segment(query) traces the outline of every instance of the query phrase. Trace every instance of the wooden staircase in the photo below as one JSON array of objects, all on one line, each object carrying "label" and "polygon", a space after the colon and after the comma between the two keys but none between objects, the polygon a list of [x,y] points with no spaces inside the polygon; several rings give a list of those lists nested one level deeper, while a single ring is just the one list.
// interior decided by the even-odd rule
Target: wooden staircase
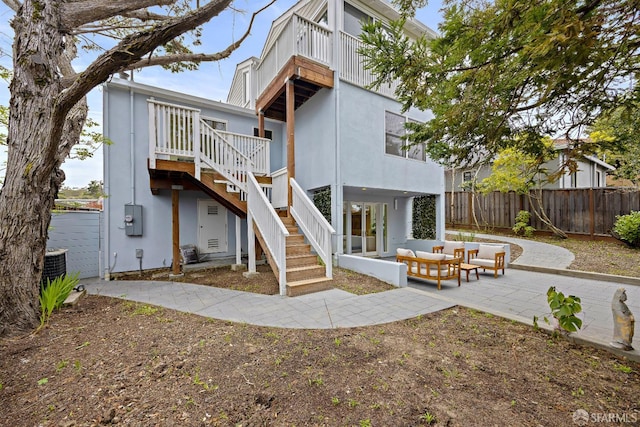
[{"label": "wooden staircase", "polygon": [[286,290],[287,296],[292,297],[325,290],[332,288],[332,279],[325,277],[325,266],[319,264],[317,256],[311,252],[311,245],[305,243],[303,235],[299,233],[295,220],[291,216],[281,217],[283,223],[290,234],[287,238],[286,243],[286,279],[287,283]]}]

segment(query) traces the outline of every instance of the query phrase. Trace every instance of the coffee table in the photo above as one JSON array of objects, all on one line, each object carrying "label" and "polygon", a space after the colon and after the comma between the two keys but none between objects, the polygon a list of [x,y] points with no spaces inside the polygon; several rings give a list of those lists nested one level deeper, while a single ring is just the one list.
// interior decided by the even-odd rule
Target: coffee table
[{"label": "coffee table", "polygon": [[471,271],[475,271],[477,280],[479,280],[479,276],[478,269],[481,266],[470,264],[462,263],[461,262],[460,267],[461,270],[466,272],[466,281],[469,282],[469,272]]}]

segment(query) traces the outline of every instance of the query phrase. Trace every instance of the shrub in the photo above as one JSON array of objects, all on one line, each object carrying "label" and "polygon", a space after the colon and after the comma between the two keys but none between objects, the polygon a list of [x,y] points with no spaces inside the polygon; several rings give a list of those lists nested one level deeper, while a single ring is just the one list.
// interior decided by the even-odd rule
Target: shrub
[{"label": "shrub", "polygon": [[72,275],[65,275],[57,277],[51,282],[48,278],[46,286],[42,286],[40,297],[41,314],[40,321],[41,328],[46,323],[54,309],[61,307],[64,302],[79,281],[78,277],[79,273],[76,273]]},{"label": "shrub", "polygon": [[616,221],[613,228],[613,235],[633,247],[640,247],[640,211],[633,211],[629,214],[616,216]]},{"label": "shrub", "polygon": [[515,224],[512,229],[516,235],[523,235],[527,237],[532,237],[534,232],[535,232],[535,228],[529,225],[530,220],[531,216],[530,212],[522,210],[521,209],[516,216],[515,220]]}]

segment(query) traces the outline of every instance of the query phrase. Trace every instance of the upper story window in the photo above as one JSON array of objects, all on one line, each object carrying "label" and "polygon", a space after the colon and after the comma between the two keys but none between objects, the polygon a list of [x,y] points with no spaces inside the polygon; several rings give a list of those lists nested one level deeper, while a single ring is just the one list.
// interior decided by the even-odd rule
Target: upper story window
[{"label": "upper story window", "polygon": [[344,31],[352,36],[357,37],[362,33],[362,23],[365,22],[373,21],[373,18],[350,4],[345,2],[344,5]]},{"label": "upper story window", "polygon": [[386,111],[385,114],[385,153],[401,157],[424,161],[426,160],[425,148],[424,144],[411,144],[403,138],[407,132],[405,125],[406,121],[417,122],[404,116]]},{"label": "upper story window", "polygon": [[324,26],[324,27],[328,28],[328,12],[326,9],[320,16],[317,21],[317,23]]}]

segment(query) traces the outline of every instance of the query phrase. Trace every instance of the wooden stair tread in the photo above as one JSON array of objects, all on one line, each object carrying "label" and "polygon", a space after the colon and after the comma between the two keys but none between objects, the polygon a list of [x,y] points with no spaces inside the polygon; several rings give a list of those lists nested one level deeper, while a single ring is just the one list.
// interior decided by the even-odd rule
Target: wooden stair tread
[{"label": "wooden stair tread", "polygon": [[334,279],[325,277],[320,277],[322,278],[317,278],[307,279],[296,281],[287,282],[287,286],[290,287],[297,287],[312,284],[331,281]]},{"label": "wooden stair tread", "polygon": [[293,272],[309,270],[313,270],[320,269],[325,270],[325,266],[318,264],[313,264],[315,265],[302,266],[287,268],[286,272]]}]

